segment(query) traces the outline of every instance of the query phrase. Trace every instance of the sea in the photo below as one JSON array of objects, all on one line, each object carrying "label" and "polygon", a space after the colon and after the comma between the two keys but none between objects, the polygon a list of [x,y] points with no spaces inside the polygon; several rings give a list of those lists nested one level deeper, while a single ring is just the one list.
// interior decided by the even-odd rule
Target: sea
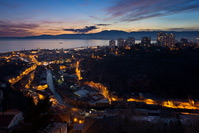
[{"label": "sea", "polygon": [[[0,40],[0,53],[4,53],[14,51],[28,50],[37,49],[65,49],[81,47],[92,46],[108,46],[109,42],[109,40],[90,40],[82,39],[12,39],[10,40]],[[140,40],[136,40],[136,43],[140,43]]]}]

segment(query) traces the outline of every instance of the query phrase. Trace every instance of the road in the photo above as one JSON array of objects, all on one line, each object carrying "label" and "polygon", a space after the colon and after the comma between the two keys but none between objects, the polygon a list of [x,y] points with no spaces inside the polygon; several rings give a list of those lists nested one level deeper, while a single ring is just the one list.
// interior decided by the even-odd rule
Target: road
[{"label": "road", "polygon": [[52,73],[50,69],[47,69],[47,78],[46,76],[47,83],[51,91],[53,92],[55,99],[57,99],[57,100],[60,104],[64,104],[64,102],[62,98],[56,90],[54,86],[53,80]]}]

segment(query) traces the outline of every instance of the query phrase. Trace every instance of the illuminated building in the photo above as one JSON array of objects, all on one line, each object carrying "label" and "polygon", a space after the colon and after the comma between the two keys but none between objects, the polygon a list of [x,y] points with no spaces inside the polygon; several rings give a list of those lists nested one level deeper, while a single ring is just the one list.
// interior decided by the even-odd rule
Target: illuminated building
[{"label": "illuminated building", "polygon": [[110,40],[109,43],[109,48],[114,49],[115,47],[115,41],[114,40]]},{"label": "illuminated building", "polygon": [[175,44],[175,37],[173,33],[169,33],[159,32],[157,34],[157,44],[162,47],[173,47]]},{"label": "illuminated building", "polygon": [[29,73],[37,68],[37,66],[35,63],[34,65],[29,68],[28,68],[20,74],[20,75],[15,78],[13,78],[9,79],[9,81],[12,85],[16,83],[24,77],[24,76],[29,74]]},{"label": "illuminated building", "polygon": [[135,38],[131,37],[130,37],[126,39],[126,43],[128,47],[130,47],[134,45],[135,45]]},{"label": "illuminated building", "polygon": [[84,79],[81,77],[81,71],[79,69],[79,61],[77,61],[76,66],[76,71],[75,69],[76,73],[76,74],[78,78],[78,80]]},{"label": "illuminated building", "polygon": [[188,39],[184,38],[181,38],[181,42],[183,46],[187,46],[188,44]]},{"label": "illuminated building", "polygon": [[119,47],[124,47],[124,39],[123,38],[119,38],[117,41],[118,48]]},{"label": "illuminated building", "polygon": [[199,38],[196,38],[196,42],[199,46]]},{"label": "illuminated building", "polygon": [[75,122],[78,122],[78,119],[76,118],[75,117],[73,121]]},{"label": "illuminated building", "polygon": [[149,37],[143,37],[141,40],[141,45],[144,46],[150,46],[151,42],[151,38]]}]

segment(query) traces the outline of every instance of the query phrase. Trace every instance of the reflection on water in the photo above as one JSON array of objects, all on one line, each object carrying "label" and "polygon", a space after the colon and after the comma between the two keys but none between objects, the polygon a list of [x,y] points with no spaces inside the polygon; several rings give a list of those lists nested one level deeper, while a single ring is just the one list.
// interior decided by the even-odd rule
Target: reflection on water
[{"label": "reflection on water", "polygon": [[25,50],[29,50],[38,48],[43,49],[58,49],[65,48],[63,49],[79,47],[84,46],[97,46],[108,45],[109,41],[110,40],[92,40],[70,39],[27,39],[21,40],[17,39],[19,40],[0,40],[0,53],[2,53],[12,51],[17,51],[25,49]]},{"label": "reflection on water", "polygon": [[[109,40],[93,40],[75,39],[20,39],[15,39],[11,40],[0,40],[0,53],[8,52],[13,51],[28,50],[40,48],[41,49],[58,49],[65,48],[63,49],[72,48],[86,46],[102,46],[107,45],[109,44]],[[140,43],[140,40],[136,40],[136,43]],[[152,41],[153,44],[156,41]]]}]

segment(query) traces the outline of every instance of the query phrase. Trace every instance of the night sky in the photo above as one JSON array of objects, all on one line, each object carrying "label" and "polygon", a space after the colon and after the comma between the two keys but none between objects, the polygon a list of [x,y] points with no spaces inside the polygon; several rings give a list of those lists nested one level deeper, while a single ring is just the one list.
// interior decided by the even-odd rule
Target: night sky
[{"label": "night sky", "polygon": [[105,30],[121,30],[129,32],[132,31],[141,31],[166,30],[179,31],[192,31],[199,30],[199,0],[0,0],[0,36],[26,36],[46,34],[56,35],[59,34],[88,33],[94,33],[99,32]]}]

